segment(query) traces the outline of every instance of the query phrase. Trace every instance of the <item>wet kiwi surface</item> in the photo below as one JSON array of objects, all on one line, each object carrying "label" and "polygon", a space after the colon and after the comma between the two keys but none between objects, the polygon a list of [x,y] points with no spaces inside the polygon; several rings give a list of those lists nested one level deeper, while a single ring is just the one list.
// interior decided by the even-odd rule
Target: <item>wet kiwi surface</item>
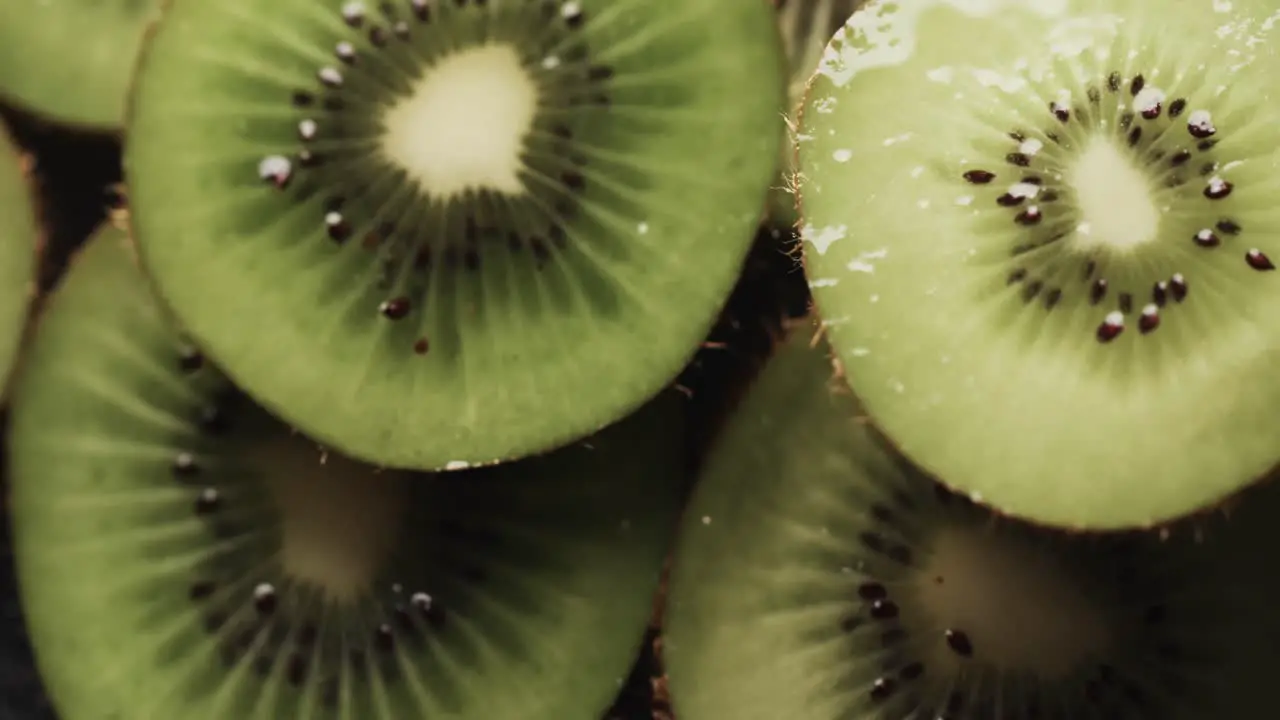
[{"label": "wet kiwi surface", "polygon": [[1280,145],[1274,79],[1280,68],[1279,8],[1266,0],[1155,2],[1148,0],[902,0],[868,4],[835,36],[803,106],[798,148],[806,262],[816,301],[848,378],[876,423],[907,455],[942,481],[1000,510],[1043,523],[1088,528],[1139,526],[1168,520],[1216,502],[1261,476],[1280,460],[1280,385],[1266,384],[1280,355],[1280,282],[1272,258],[1280,259],[1280,219],[1275,202]]},{"label": "wet kiwi surface", "polygon": [[779,348],[710,453],[680,534],[669,592],[664,650],[675,713],[680,720],[1093,720],[1198,720],[1269,716],[1273,703],[1269,677],[1280,657],[1274,608],[1280,589],[1270,568],[1275,543],[1276,486],[1256,489],[1228,521],[1217,515],[1156,532],[1073,535],[998,517],[924,477],[874,433],[853,396],[835,375],[827,344],[815,342],[811,320]]},{"label": "wet kiwi surface", "polygon": [[13,398],[10,450],[15,553],[23,602],[39,665],[63,720],[142,720],[258,718],[597,720],[614,697],[641,642],[681,494],[680,400],[668,395],[583,443],[516,463],[438,476],[375,469],[323,451],[252,404],[174,332],[149,295],[122,232],[105,228],[78,256],[44,311]]},{"label": "wet kiwi surface", "polygon": [[38,233],[34,198],[29,182],[26,162],[4,125],[0,122],[0,398],[3,394],[18,354],[34,289],[37,257]]},{"label": "wet kiwi surface", "polygon": [[0,98],[46,119],[81,129],[108,132],[118,131],[122,125],[128,84],[147,25],[157,17],[161,0],[6,0],[0,4]]},{"label": "wet kiwi surface", "polygon": [[241,387],[301,429],[355,457],[396,467],[439,469],[513,458],[567,442],[623,416],[672,380],[697,349],[732,288],[765,207],[781,139],[777,122],[785,100],[785,65],[770,6],[762,0],[533,0],[369,3],[308,0],[277,2],[173,0],[145,52],[133,102],[125,160],[141,257],[162,295],[192,334]]}]

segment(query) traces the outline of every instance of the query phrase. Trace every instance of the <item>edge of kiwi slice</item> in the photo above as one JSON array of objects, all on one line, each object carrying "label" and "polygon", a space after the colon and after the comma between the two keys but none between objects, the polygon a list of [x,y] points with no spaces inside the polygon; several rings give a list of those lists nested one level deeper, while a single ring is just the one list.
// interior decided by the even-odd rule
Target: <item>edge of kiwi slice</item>
[{"label": "edge of kiwi slice", "polygon": [[376,469],[324,451],[254,405],[174,330],[170,318],[147,291],[124,232],[106,225],[76,256],[36,325],[29,358],[15,385],[8,442],[15,555],[23,606],[40,669],[63,720],[127,717],[140,720],[309,717],[551,720],[599,718],[615,696],[640,644],[683,495],[682,404],[673,392],[584,442],[515,463],[442,475]]},{"label": "edge of kiwi slice", "polygon": [[1280,64],[1272,4],[1258,0],[1169,4],[1151,0],[960,3],[906,0],[867,4],[834,39],[805,101],[798,145],[805,260],[815,300],[849,381],[875,422],[909,458],[948,485],[1005,513],[1054,526],[1101,530],[1154,525],[1217,503],[1268,473],[1280,460],[1280,386],[1264,383],[1280,353],[1280,326],[1270,317],[1280,305],[1280,281],[1269,258],[1280,258],[1280,218],[1272,201],[1270,173],[1280,155],[1270,83]]},{"label": "edge of kiwi slice", "polygon": [[4,398],[10,376],[19,356],[32,300],[36,292],[35,283],[41,237],[34,193],[30,183],[29,160],[11,138],[6,126],[0,121],[0,401]]},{"label": "edge of kiwi slice", "polygon": [[173,0],[147,44],[132,96],[125,155],[133,234],[158,292],[198,342],[242,388],[302,430],[352,457],[395,467],[446,469],[515,458],[569,442],[620,418],[667,386],[696,351],[733,287],[765,204],[780,141],[776,120],[785,94],[785,67],[769,4],[734,0],[568,0],[508,3],[262,3]]},{"label": "edge of kiwi slice", "polygon": [[1150,532],[1074,534],[1004,518],[940,487],[896,454],[868,422],[861,407],[836,374],[829,345],[814,341],[815,321],[795,325],[713,447],[685,514],[673,560],[663,647],[675,715],[682,720],[898,720],[905,717],[956,720],[1060,720],[1089,717],[1178,720],[1266,716],[1272,706],[1270,673],[1280,658],[1280,623],[1273,612],[1280,588],[1271,567],[1280,489],[1275,483],[1248,492],[1229,517],[1205,516]]},{"label": "edge of kiwi slice", "polygon": [[148,25],[159,17],[163,0],[127,0],[100,3],[94,0],[67,0],[46,3],[35,0],[12,0],[0,4],[0,97],[37,116],[66,127],[102,133],[118,133],[122,128],[130,78]]},{"label": "edge of kiwi slice", "polygon": [[848,18],[866,0],[772,0],[775,10],[789,69],[788,102],[783,129],[784,137],[780,155],[781,179],[771,192],[769,217],[776,226],[794,227],[799,221],[796,192],[793,180],[796,169],[795,164],[794,140],[797,114],[804,99],[806,84],[817,69],[823,54],[832,37]]}]

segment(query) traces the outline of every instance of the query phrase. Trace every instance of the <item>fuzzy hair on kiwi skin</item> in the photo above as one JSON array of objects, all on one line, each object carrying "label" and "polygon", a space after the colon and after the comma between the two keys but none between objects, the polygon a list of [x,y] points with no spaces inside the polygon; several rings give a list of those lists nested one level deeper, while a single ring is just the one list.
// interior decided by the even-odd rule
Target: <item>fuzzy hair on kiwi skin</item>
[{"label": "fuzzy hair on kiwi skin", "polygon": [[[397,322],[395,327],[401,329],[392,329],[385,334],[398,343],[406,337],[411,325],[419,325],[424,323],[428,326],[417,341],[410,338],[406,344],[413,349],[414,353],[421,355],[423,359],[417,360],[412,360],[412,365],[408,362],[404,363],[405,367],[414,369],[406,369],[406,373],[416,373],[425,372],[415,369],[429,365],[445,363],[450,352],[458,352],[456,343],[451,343],[449,332],[436,332],[430,328],[438,321],[431,319],[431,314],[438,311],[431,310],[431,302],[424,303],[414,302],[411,306],[404,303],[393,303],[388,306],[397,321],[402,320],[401,313],[401,308],[408,308],[407,322]],[[402,458],[398,460],[379,451],[362,452],[350,446],[358,440],[353,432],[331,430],[327,435],[322,428],[309,427],[310,434],[323,439],[336,447],[347,446],[346,449],[349,453],[363,457],[369,461],[382,463],[394,466],[433,467],[443,464],[447,466],[453,464],[454,459],[472,465],[478,462],[490,461],[500,457],[505,457],[512,454],[517,455],[526,451],[534,449],[534,445],[542,446],[552,441],[533,443],[522,443],[514,437],[514,429],[511,441],[513,447],[520,445],[528,444],[528,447],[506,453],[497,450],[467,453],[463,444],[459,441],[450,444],[457,450],[446,463],[444,458],[438,457],[429,461],[424,459],[419,461]],[[165,24],[162,20],[159,26],[143,55],[142,65],[143,69],[135,83],[134,91],[131,96],[130,121],[131,127],[136,127],[143,116],[139,111],[141,97],[146,94],[144,82],[147,76],[146,68],[162,64],[155,60],[157,44],[156,37],[164,35]],[[148,245],[147,238],[152,234],[147,231],[148,224],[145,219],[150,208],[154,208],[166,203],[159,201],[149,201],[144,197],[138,197],[140,184],[133,182],[133,188],[135,199],[134,221],[135,233],[140,241],[140,245],[143,249],[144,263],[149,253],[146,250]],[[236,352],[228,352],[226,346],[220,346],[218,342],[208,343],[207,331],[208,325],[201,322],[198,318],[188,317],[186,323],[196,335],[206,335],[204,344],[209,348],[209,352],[216,356],[225,355],[223,364],[231,374],[237,375]],[[322,417],[329,413],[321,412],[304,412],[300,410],[293,410],[285,406],[292,403],[273,402],[270,391],[265,392],[260,391],[256,393],[260,396],[266,395],[265,401],[274,407],[276,412],[284,412],[292,414],[295,424],[305,425],[322,421],[316,420],[307,420],[307,418]],[[758,18],[754,17],[756,10],[735,10],[731,13],[739,17],[744,28],[752,26],[758,22],[766,19],[768,13],[761,13]],[[612,18],[631,12],[639,18],[640,11],[637,3],[634,8],[622,9],[622,5],[616,6],[620,9],[616,13],[611,9],[598,13],[601,18]],[[712,4],[703,0],[698,3],[680,5],[684,12],[692,14],[700,13]],[[615,58],[608,54],[610,33],[602,30],[600,36],[602,58],[606,61],[610,61]],[[377,9],[371,4],[366,7],[367,12],[361,34],[375,21],[380,22],[376,15]],[[535,354],[535,348],[546,343],[547,339],[532,338],[538,342],[527,343],[521,347],[521,351],[531,356]],[[183,7],[189,9],[192,5],[185,5],[181,2],[171,2],[167,12],[170,16],[182,14]],[[442,437],[447,433],[461,433],[467,428],[459,428],[456,423],[449,428],[440,428],[440,432],[431,432],[435,436]],[[578,430],[587,430],[606,424],[607,418],[602,416],[585,425]],[[501,434],[499,430],[502,423],[494,422],[488,424],[486,432],[496,436]],[[334,68],[341,68],[347,73],[347,68],[343,65],[345,54],[350,50],[342,49],[338,56],[339,63],[334,63]],[[137,172],[137,163],[126,162],[126,166],[135,181],[140,177]],[[182,302],[170,302],[174,307],[179,309],[180,314],[189,315],[192,311],[183,312],[182,308],[188,306]],[[299,81],[297,89],[306,90],[316,97],[319,95],[309,86]],[[581,434],[577,431],[564,433],[554,442],[561,442],[576,434]],[[153,262],[150,267],[151,275],[163,278],[166,272],[158,272]],[[490,412],[484,408],[487,404],[477,400],[473,405],[477,408],[482,408],[476,412]],[[759,207],[754,210],[755,219],[764,212],[763,207],[764,203],[759,203]],[[372,398],[376,393],[362,389],[362,393],[357,393],[367,398]],[[497,314],[501,314],[499,310],[480,307],[481,313],[490,312]],[[590,344],[594,345],[606,346],[610,344],[602,338]],[[760,200],[765,198],[765,189],[766,182],[761,182]],[[359,222],[363,220],[356,209],[352,222]],[[655,223],[653,226],[655,233],[660,233],[663,229],[662,225]],[[450,16],[458,16],[463,11],[448,9]],[[246,379],[243,372],[239,372],[239,381],[244,385]],[[540,425],[549,428],[556,424],[549,420]],[[371,427],[366,430],[365,435],[378,435]],[[452,413],[451,417],[467,417],[466,413]],[[274,366],[278,363],[270,363],[265,361],[257,364],[264,366]],[[697,343],[690,343],[687,350],[691,354]],[[537,363],[532,361],[524,363],[527,367],[536,367]],[[629,383],[621,381],[615,384],[620,388],[628,385]],[[712,282],[703,282],[704,286],[716,285],[718,281]],[[584,5],[590,15],[595,8]],[[624,111],[620,110],[618,116],[625,119],[626,115]],[[353,69],[349,71],[353,77],[357,74],[358,70]],[[442,6],[438,8],[443,15],[447,9]],[[493,261],[500,264],[504,261],[500,257]],[[444,404],[447,399],[437,398],[438,402]],[[421,423],[406,423],[406,425],[421,426]],[[754,15],[748,23],[747,19],[748,13]],[[426,319],[416,320],[421,309],[421,316]],[[441,318],[449,311],[439,311]],[[673,333],[664,332],[661,334],[674,337]],[[139,136],[150,136],[150,133],[138,133]],[[647,228],[650,224],[646,222],[639,225]],[[423,347],[425,352],[418,351],[419,344]],[[697,264],[691,257],[688,264]],[[478,368],[473,374],[483,374]],[[323,133],[324,122],[320,121],[320,125]],[[735,218],[735,223],[740,219],[745,220],[745,215],[741,218]],[[589,27],[591,23],[589,19],[584,27]],[[353,38],[352,42],[355,46],[360,46]],[[380,433],[387,436],[392,433],[389,429],[387,433]],[[647,365],[637,360],[636,365]],[[417,33],[416,29],[411,29],[410,34]],[[265,148],[263,155],[267,157],[275,157],[267,155]],[[313,337],[315,333],[307,333],[308,337]],[[352,68],[361,64],[358,60]],[[125,155],[129,156],[129,151],[127,146]],[[764,144],[763,134],[761,134],[761,143]],[[753,55],[759,56],[761,54],[753,51]],[[760,157],[760,154],[753,154],[753,157]],[[702,336],[706,332],[699,332],[698,335]],[[483,363],[476,363],[472,361],[478,367]],[[469,6],[468,12],[475,9]],[[484,343],[471,343],[478,346]],[[414,452],[427,452],[421,449]],[[168,233],[157,233],[162,236]],[[760,22],[762,31],[764,24]],[[555,291],[561,293],[562,288]],[[414,293],[407,293],[406,296],[412,295]],[[662,378],[669,381],[670,377]],[[375,400],[369,399],[370,404]],[[260,313],[259,317],[266,317]],[[361,46],[361,52],[365,49]],[[438,303],[435,307],[441,307]],[[383,351],[383,355],[389,354]],[[764,46],[768,47],[767,41]],[[356,229],[357,233],[362,231]],[[306,127],[311,128],[312,124]],[[483,265],[483,258],[480,259]],[[346,44],[341,47],[346,48]],[[688,313],[683,314],[688,317]]]},{"label": "fuzzy hair on kiwi skin", "polygon": [[[1259,627],[1246,633],[1280,593],[1277,583],[1250,570],[1273,540],[1267,517],[1277,506],[1280,486],[1250,488],[1240,516],[1228,524],[1217,511],[1158,530],[1076,534],[1036,527],[997,515],[941,488],[917,472],[908,489],[915,502],[898,501],[887,478],[852,481],[833,465],[832,449],[783,450],[796,459],[777,461],[796,475],[790,479],[768,475],[779,468],[742,458],[733,471],[724,447],[708,470],[683,524],[668,608],[667,652],[676,712],[687,720],[733,716],[751,720],[778,717],[805,719],[916,717],[912,712],[956,720],[1022,717],[1020,708],[1053,708],[1057,682],[1066,693],[1075,680],[1065,675],[1036,689],[1037,682],[998,666],[997,684],[1008,686],[1007,707],[990,704],[991,679],[978,664],[999,663],[992,652],[1036,655],[1034,648],[1018,648],[1018,636],[1000,638],[999,619],[981,620],[976,635],[951,628],[931,651],[931,612],[964,612],[965,597],[924,599],[933,583],[923,583],[917,597],[907,577],[931,575],[933,551],[922,540],[956,521],[972,539],[1005,544],[1014,561],[1027,549],[1041,548],[1065,570],[1105,581],[1100,602],[1111,633],[1139,633],[1114,658],[1104,680],[1088,682],[1091,699],[1081,708],[1102,713],[1146,708],[1162,718],[1232,717],[1260,709],[1267,657],[1278,659],[1277,628]],[[784,447],[819,433],[799,427],[814,422],[803,408],[817,404],[818,376],[825,376],[820,390],[853,413],[846,420],[867,431],[868,445],[894,456],[868,423],[836,369],[824,374],[820,365],[832,360],[829,348],[811,348],[813,323],[800,323],[780,353],[810,353],[808,390],[773,395],[777,413],[762,412],[760,398],[748,399],[736,426],[721,440],[734,444],[753,434]],[[1136,651],[1155,653],[1162,633],[1183,647],[1191,661],[1163,655],[1160,664],[1198,677],[1184,688],[1162,675],[1132,672],[1146,668]],[[1169,594],[1169,618],[1200,612],[1213,622],[1226,621],[1222,633],[1248,639],[1236,645],[1209,628],[1158,626],[1165,616],[1159,594]],[[1018,578],[983,574],[984,557],[965,550],[955,571],[991,592]],[[906,541],[911,558],[896,575],[881,554]],[[849,526],[863,528],[875,516],[888,525],[864,528],[880,538],[860,551]],[[1186,707],[1171,715],[1161,690],[1188,692]],[[1122,591],[1126,571],[1118,553],[1130,558],[1140,584]],[[767,370],[761,384],[797,375],[797,366]],[[1128,612],[1151,617],[1152,630],[1129,629]],[[1254,619],[1234,622],[1215,610],[1225,603]],[[1055,598],[1043,598],[1042,621],[1055,624]],[[1210,650],[1226,664],[1211,671],[1201,665]],[[873,473],[916,472],[908,465],[884,466]],[[828,431],[829,443],[851,442],[847,434]],[[919,541],[902,538],[908,527],[925,531]],[[1222,688],[1200,676],[1218,674]],[[1106,598],[1118,592],[1121,600],[1112,608]],[[830,487],[839,475],[850,488]],[[746,454],[769,455],[763,446]],[[746,425],[760,428],[743,436]]]},{"label": "fuzzy hair on kiwi skin", "polygon": [[[47,238],[44,216],[44,199],[41,193],[36,158],[19,146],[4,123],[0,120],[0,162],[4,161],[3,156],[14,152],[18,165],[19,187],[14,189],[16,194],[5,201],[26,207],[7,206],[0,210],[17,225],[27,225],[26,229],[18,228],[18,232],[29,237],[13,237],[7,234],[0,241],[10,244],[16,242],[29,246],[31,253],[25,285],[25,318],[17,332],[12,357],[0,361],[0,401],[5,400],[13,377],[19,372],[24,356],[21,351],[32,330],[32,319],[38,310],[41,299],[38,284],[39,269],[44,261]],[[6,230],[13,229],[12,225],[6,225]]]},{"label": "fuzzy hair on kiwi skin", "polygon": [[795,119],[802,108],[806,88],[832,34],[840,27],[840,23],[831,24],[840,15],[848,15],[856,11],[866,0],[772,0],[779,16],[780,30],[790,65],[787,112],[782,116],[787,137],[782,149],[780,175],[781,184],[771,188],[769,217],[775,222],[799,229],[801,221],[797,201],[797,189],[792,181],[796,166],[794,146],[798,127]]}]

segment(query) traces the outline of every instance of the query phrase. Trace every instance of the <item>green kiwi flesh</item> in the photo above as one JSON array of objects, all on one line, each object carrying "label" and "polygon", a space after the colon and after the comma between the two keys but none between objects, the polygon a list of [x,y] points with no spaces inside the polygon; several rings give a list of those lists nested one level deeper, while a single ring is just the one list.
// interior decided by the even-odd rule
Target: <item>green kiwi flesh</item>
[{"label": "green kiwi flesh", "polygon": [[178,335],[150,295],[123,233],[109,227],[90,240],[47,305],[14,391],[9,446],[15,555],[23,604],[41,671],[63,720],[193,720],[321,718],[371,719],[598,720],[618,689],[639,647],[682,496],[681,399],[672,392],[585,442],[515,463],[436,476],[374,468],[323,451],[252,404]]},{"label": "green kiwi flesh", "polygon": [[6,0],[0,4],[0,98],[45,119],[67,126],[101,132],[117,132],[123,124],[128,84],[147,27],[159,14],[161,0],[57,0]]},{"label": "green kiwi flesh", "polygon": [[674,711],[679,720],[1064,720],[1071,718],[1150,720],[1268,717],[1274,705],[1270,676],[1280,657],[1275,607],[1280,591],[1272,572],[1278,486],[1251,490],[1228,523],[1218,516],[1156,532],[1074,535],[1007,519],[942,488],[908,464],[872,430],[851,392],[835,377],[829,347],[812,341],[816,330],[811,319],[780,346],[711,450],[681,530],[669,587],[664,650]]},{"label": "green kiwi flesh", "polygon": [[1266,385],[1280,351],[1280,281],[1270,258],[1280,258],[1280,221],[1271,190],[1280,144],[1271,84],[1280,67],[1276,4],[1262,0],[1166,3],[1149,0],[996,0],[983,2],[899,1],[867,4],[834,39],[803,103],[798,150],[805,261],[816,302],[847,377],[875,422],[907,456],[944,483],[1002,511],[1045,524],[1098,529],[1147,526],[1210,506],[1262,476],[1280,460],[1280,385]]},{"label": "green kiwi flesh", "polygon": [[30,305],[34,292],[39,236],[34,197],[30,184],[23,156],[4,126],[0,123],[0,399],[4,394],[7,381],[18,358]]},{"label": "green kiwi flesh", "polygon": [[783,129],[788,139],[783,143],[781,163],[783,175],[771,194],[770,221],[779,226],[794,226],[799,219],[796,209],[796,198],[791,182],[795,169],[795,153],[791,138],[793,134],[794,112],[803,100],[805,87],[817,68],[823,52],[832,37],[864,0],[773,0],[777,15],[777,21],[790,71],[788,88],[787,127]]},{"label": "green kiwi flesh", "polygon": [[173,0],[144,54],[133,100],[125,162],[139,255],[163,298],[196,340],[245,391],[310,435],[355,458],[396,467],[436,470],[514,458],[568,442],[623,416],[666,386],[692,357],[732,289],[762,214],[782,139],[776,129],[785,94],[785,65],[768,3],[733,0],[597,0],[363,4],[313,0],[280,2]]}]

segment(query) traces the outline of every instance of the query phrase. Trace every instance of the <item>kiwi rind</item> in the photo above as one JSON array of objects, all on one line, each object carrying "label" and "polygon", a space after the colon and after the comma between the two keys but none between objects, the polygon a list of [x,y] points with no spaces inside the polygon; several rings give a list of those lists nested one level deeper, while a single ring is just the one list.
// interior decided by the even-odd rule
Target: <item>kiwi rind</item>
[{"label": "kiwi rind", "polygon": [[[274,419],[245,405],[229,415],[230,429],[200,430],[201,409],[227,389],[226,380],[193,352],[148,291],[124,232],[106,225],[79,253],[45,306],[14,393],[8,443],[15,553],[23,605],[41,672],[63,720],[324,717],[320,677],[307,676],[300,688],[285,683],[283,652],[270,680],[257,680],[245,654],[222,657],[226,648],[202,627],[217,609],[187,597],[214,547],[270,548],[275,536],[250,536],[240,522],[265,531],[272,518],[240,502],[286,455],[253,455],[265,443],[287,443],[294,469],[343,467],[363,482],[355,492],[372,492],[394,472],[359,466],[315,448]],[[370,648],[361,678],[343,674],[335,700],[343,718],[596,719],[607,708],[639,647],[682,495],[681,400],[668,395],[585,442],[517,463],[447,475],[409,477],[404,532],[422,544],[399,548],[387,580],[435,577],[433,596],[448,618],[422,638],[400,635],[386,676]],[[191,510],[204,485],[221,488],[228,503],[206,527]],[[198,471],[192,483],[178,450],[193,450]],[[220,512],[233,529],[230,536],[217,533]]]},{"label": "kiwi rind", "polygon": [[[1006,520],[941,488],[903,460],[876,433],[832,365],[832,353],[812,320],[795,326],[745,397],[709,455],[682,524],[667,601],[664,652],[675,715],[682,720],[891,720],[944,717],[950,720],[1020,720],[1076,717],[1175,718],[1254,717],[1270,706],[1267,672],[1280,658],[1273,607],[1280,594],[1274,573],[1263,572],[1276,541],[1274,519],[1280,487],[1271,485],[1250,492],[1227,519],[1219,513],[1152,532],[1076,535]],[[936,581],[932,576],[952,528],[1033,554],[1073,591],[1095,604],[1115,642],[1111,649],[1054,681],[992,665],[982,635],[973,636],[969,659],[947,646],[945,611],[934,617],[921,598]],[[969,555],[966,568],[947,568],[968,579],[960,594],[986,586],[1036,597],[992,597],[986,622],[1000,629],[1008,606],[1039,620],[1030,625],[1066,626],[1067,602],[1016,579],[1000,578],[1001,569],[981,555]],[[1111,680],[1100,680],[1091,673],[1110,663]],[[1042,714],[1031,714],[1037,694]]]},{"label": "kiwi rind", "polygon": [[791,227],[799,222],[793,177],[795,172],[794,136],[796,132],[795,120],[807,83],[817,69],[824,50],[835,33],[865,0],[773,0],[777,15],[777,19],[790,71],[788,89],[788,111],[783,129],[785,138],[780,159],[782,170],[781,177],[771,193],[769,219],[774,225]]},{"label": "kiwi rind", "polygon": [[0,4],[0,98],[51,123],[77,130],[113,134],[121,131],[125,110],[125,101],[131,73],[148,24],[158,17],[163,0],[144,0],[44,2],[33,0],[17,0]]},{"label": "kiwi rind", "polygon": [[[358,32],[344,24],[335,5],[252,4],[253,23],[242,22],[250,3],[173,0],[146,44],[132,95],[124,164],[132,202],[131,225],[142,262],[163,300],[193,337],[246,392],[301,430],[352,457],[392,467],[439,469],[512,459],[558,446],[613,422],[658,393],[693,356],[733,286],[764,208],[781,139],[776,127],[785,96],[785,64],[768,4],[717,0],[577,2],[597,62],[610,65],[619,84],[603,118],[584,114],[579,135],[602,148],[616,143],[617,173],[585,189],[583,211],[564,224],[570,240],[539,273],[526,250],[507,257],[505,244],[481,247],[477,259],[485,290],[464,269],[409,271],[410,282],[428,278],[428,298],[401,320],[389,322],[378,309],[392,294],[376,286],[377,258],[357,241],[338,247],[324,231],[324,194],[317,190],[275,191],[258,177],[258,163],[273,153],[290,156],[298,151],[297,122],[318,113],[326,91],[315,78],[337,41],[348,39],[369,53],[363,34],[380,16],[374,3],[366,3],[369,19]],[[449,3],[432,6],[440,20],[488,10]],[[304,111],[289,106],[294,90],[313,92],[316,105]],[[464,46],[475,31],[465,22],[452,41]],[[411,20],[406,3],[393,6]],[[293,189],[306,186],[300,170]],[[653,32],[634,32],[652,22]]]},{"label": "kiwi rind", "polygon": [[[1144,1],[1070,0],[1051,13],[1034,3],[994,3],[982,7],[917,0],[864,6],[836,38],[801,110],[798,176],[806,262],[814,297],[850,383],[876,424],[905,454],[941,481],[1003,512],[1045,524],[1086,530],[1152,526],[1215,504],[1268,472],[1280,459],[1280,425],[1274,421],[1280,388],[1244,379],[1268,375],[1280,344],[1280,333],[1268,314],[1280,299],[1274,276],[1247,265],[1247,247],[1280,256],[1263,167],[1271,167],[1276,147],[1267,118],[1270,69],[1280,64],[1275,42],[1251,40],[1271,36],[1268,3],[1185,3],[1170,12]],[[1052,163],[1077,157],[1083,139],[1115,135],[1118,153],[1130,150],[1121,131],[1144,84],[1167,92],[1159,118],[1139,119],[1152,155],[1133,166],[1150,176],[1161,211],[1159,236],[1130,258],[1102,249],[1096,266],[1055,232],[1070,226],[1072,188],[1063,182],[1061,199],[1037,204],[1056,213],[1039,227],[1027,208],[1003,207],[1005,189],[1029,173],[1056,183]],[[1247,229],[1217,253],[1197,248],[1182,225],[1229,221],[1233,217]],[[1056,57],[1048,37],[1063,27],[1085,27],[1095,19],[1097,32],[1076,37],[1082,47],[1115,31],[1115,47],[1100,42],[1077,55]],[[1230,199],[1211,200],[1200,163],[1213,157],[1237,183]],[[1192,287],[1186,301],[1160,306],[1158,329],[1146,332],[1146,309],[1165,302],[1162,288],[1183,274]],[[1197,139],[1188,118],[1201,108],[1211,109],[1220,129],[1215,138]],[[1023,265],[1062,260],[1059,276],[1026,279]],[[1199,157],[1187,176],[1167,170],[1185,145]],[[1040,160],[1022,154],[1014,126],[1045,146]],[[1071,92],[1075,106],[1059,120],[1051,106],[1060,87]],[[1110,341],[1101,327],[1117,312],[1129,328]],[[964,176],[977,168],[999,174],[990,185],[974,184]],[[1090,123],[1118,115],[1104,133]],[[1043,238],[1043,252],[1017,242]],[[1237,72],[1236,51],[1251,59]],[[1229,76],[1229,94],[1214,90]],[[1236,28],[1218,38],[1212,27]],[[1169,189],[1155,181],[1186,182]]]},{"label": "kiwi rind", "polygon": [[39,233],[34,193],[30,184],[27,159],[10,136],[6,126],[0,122],[0,401],[4,398],[9,378],[19,355],[30,305],[34,295]]}]

